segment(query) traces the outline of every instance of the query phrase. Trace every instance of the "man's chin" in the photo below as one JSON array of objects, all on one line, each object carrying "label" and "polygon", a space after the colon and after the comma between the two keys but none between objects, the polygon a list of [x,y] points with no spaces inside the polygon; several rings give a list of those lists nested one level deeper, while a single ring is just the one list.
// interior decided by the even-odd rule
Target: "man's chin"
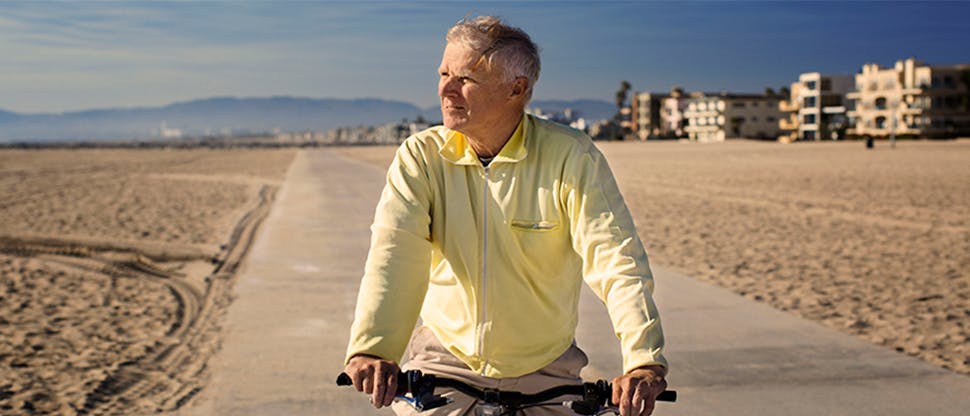
[{"label": "man's chin", "polygon": [[463,120],[459,120],[445,116],[443,119],[442,124],[447,128],[454,130],[459,130],[464,124]]}]

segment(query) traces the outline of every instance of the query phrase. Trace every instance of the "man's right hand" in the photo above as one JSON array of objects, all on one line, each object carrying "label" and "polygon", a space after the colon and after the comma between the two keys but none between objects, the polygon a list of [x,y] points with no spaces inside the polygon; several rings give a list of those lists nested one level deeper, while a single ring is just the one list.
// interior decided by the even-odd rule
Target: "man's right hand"
[{"label": "man's right hand", "polygon": [[354,387],[359,391],[371,395],[371,401],[376,408],[390,405],[394,399],[397,387],[397,378],[400,368],[394,361],[385,360],[378,357],[362,354],[353,356],[345,367],[344,371],[352,379]]}]

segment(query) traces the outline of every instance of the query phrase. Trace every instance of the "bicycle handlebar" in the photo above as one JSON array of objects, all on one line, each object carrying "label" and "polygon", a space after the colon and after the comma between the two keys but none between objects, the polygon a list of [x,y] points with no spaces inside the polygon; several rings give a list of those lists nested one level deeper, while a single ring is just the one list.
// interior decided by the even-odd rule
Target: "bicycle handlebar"
[{"label": "bicycle handlebar", "polygon": [[[446,398],[434,394],[434,387],[450,387],[483,402],[508,406],[519,406],[540,403],[564,395],[574,395],[583,397],[582,401],[573,402],[572,409],[581,414],[594,414],[601,408],[611,405],[612,384],[605,380],[599,380],[594,383],[585,383],[581,385],[566,385],[558,386],[533,394],[493,389],[480,389],[457,380],[438,377],[432,374],[423,374],[417,369],[398,373],[397,395],[409,400],[414,407],[420,411],[439,407],[448,403]],[[677,391],[668,390],[661,393],[656,399],[658,401],[675,402],[677,398]],[[345,373],[341,373],[336,380],[338,386],[352,385],[352,379]],[[410,398],[405,397],[408,393],[412,394]]]}]

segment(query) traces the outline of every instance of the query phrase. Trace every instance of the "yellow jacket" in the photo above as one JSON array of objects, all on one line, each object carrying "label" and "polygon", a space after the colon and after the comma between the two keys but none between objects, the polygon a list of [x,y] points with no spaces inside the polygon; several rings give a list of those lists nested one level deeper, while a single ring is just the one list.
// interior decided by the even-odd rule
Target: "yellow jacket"
[{"label": "yellow jacket", "polygon": [[652,299],[653,281],[646,254],[605,158],[584,133],[526,114],[513,136],[486,169],[462,134],[438,125],[408,138],[399,148],[387,174],[387,182],[376,211],[370,249],[358,297],[347,356],[362,353],[399,361],[419,315],[447,349],[479,374],[497,378],[516,377],[540,369],[560,356],[574,341],[581,281],[585,281],[606,305],[622,348],[624,372],[649,364],[667,365],[662,355],[663,335],[657,309]]}]

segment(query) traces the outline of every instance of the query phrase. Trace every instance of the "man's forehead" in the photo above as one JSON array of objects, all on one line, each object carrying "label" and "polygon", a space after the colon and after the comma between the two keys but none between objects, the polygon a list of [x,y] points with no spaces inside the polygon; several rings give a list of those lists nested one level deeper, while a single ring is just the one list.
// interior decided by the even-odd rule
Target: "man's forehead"
[{"label": "man's forehead", "polygon": [[483,55],[463,45],[455,43],[449,43],[445,48],[441,64],[442,69],[449,69],[450,71],[479,72],[487,72],[488,65],[484,65],[485,60]]}]

